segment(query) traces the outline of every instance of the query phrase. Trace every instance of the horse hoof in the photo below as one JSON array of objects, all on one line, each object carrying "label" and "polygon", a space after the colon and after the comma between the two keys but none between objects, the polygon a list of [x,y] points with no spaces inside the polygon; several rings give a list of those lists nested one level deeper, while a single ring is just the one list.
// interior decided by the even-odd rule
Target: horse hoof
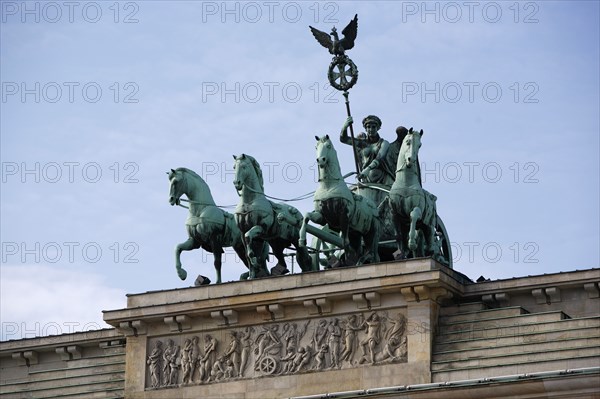
[{"label": "horse hoof", "polygon": [[372,256],[368,256],[361,258],[357,261],[356,266],[359,266],[371,263],[373,263],[372,260],[373,260]]},{"label": "horse hoof", "polygon": [[345,253],[344,256],[343,261],[343,265],[346,266],[353,266],[357,265],[360,259],[353,253]]},{"label": "horse hoof", "polygon": [[181,280],[186,280],[187,276],[187,274],[186,270],[182,269],[179,269],[178,271],[178,275]]},{"label": "horse hoof", "polygon": [[336,255],[331,255],[328,259],[328,263],[326,267],[327,268],[329,269],[334,268],[338,268],[343,266],[342,261],[335,256]]},{"label": "horse hoof", "polygon": [[208,277],[200,275],[199,274],[195,281],[194,285],[197,286],[209,285],[211,281],[210,280]]},{"label": "horse hoof", "polygon": [[394,259],[394,260],[398,261],[403,260],[407,259],[406,258],[405,254],[402,251],[398,250],[393,253]]},{"label": "horse hoof", "polygon": [[277,276],[284,275],[289,273],[289,270],[283,265],[279,263],[277,263],[277,265],[272,268],[271,269],[271,275],[273,276]]},{"label": "horse hoof", "polygon": [[264,269],[262,268],[255,272],[254,278],[259,278],[268,277],[271,275],[267,269]]}]

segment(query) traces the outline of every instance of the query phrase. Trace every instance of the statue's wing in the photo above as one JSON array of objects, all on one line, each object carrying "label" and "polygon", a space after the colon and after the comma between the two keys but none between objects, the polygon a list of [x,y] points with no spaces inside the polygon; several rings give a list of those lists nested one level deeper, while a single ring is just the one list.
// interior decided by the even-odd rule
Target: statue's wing
[{"label": "statue's wing", "polygon": [[395,179],[395,174],[399,152],[402,144],[403,137],[401,138],[398,134],[398,138],[389,144],[387,152],[380,167],[384,172],[391,180],[391,183],[387,183],[389,180],[385,180],[386,184],[391,185]]},{"label": "statue's wing", "polygon": [[345,36],[340,41],[341,46],[346,50],[352,49],[354,46],[354,42],[357,36],[357,29],[358,25],[357,18],[357,13],[355,16],[350,22],[343,30],[342,33]]},{"label": "statue's wing", "polygon": [[313,35],[320,44],[331,52],[333,43],[330,37],[330,35],[311,26],[309,26]]}]

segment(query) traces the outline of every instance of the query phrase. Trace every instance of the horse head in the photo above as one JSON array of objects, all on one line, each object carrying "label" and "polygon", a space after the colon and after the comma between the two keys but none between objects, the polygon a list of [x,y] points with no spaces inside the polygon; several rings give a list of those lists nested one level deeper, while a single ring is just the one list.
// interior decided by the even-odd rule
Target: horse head
[{"label": "horse head", "polygon": [[235,171],[233,184],[238,192],[242,190],[245,185],[252,186],[255,180],[259,187],[252,187],[256,190],[260,188],[261,192],[264,192],[264,186],[262,172],[256,159],[249,155],[242,154],[238,156],[233,155],[234,161],[234,169]]},{"label": "horse head", "polygon": [[188,198],[188,199],[199,203],[203,205],[214,205],[214,201],[208,185],[206,183],[197,173],[190,169],[183,167],[172,169],[167,173],[170,183],[169,203],[172,205],[179,205],[181,201],[181,197],[184,193]]},{"label": "horse head", "polygon": [[412,128],[410,128],[403,141],[400,151],[398,159],[398,163],[402,162],[402,164],[408,168],[412,168],[415,163],[416,163],[419,150],[421,146],[421,138],[423,134],[423,130],[422,129],[418,132]]},{"label": "horse head", "polygon": [[332,150],[335,151],[328,135],[322,137],[314,136],[317,141],[316,150],[317,158],[316,158],[319,168],[325,168],[328,163],[330,159],[330,154]]},{"label": "horse head", "polygon": [[186,182],[183,176],[181,168],[176,169],[178,170],[172,169],[168,172],[167,172],[170,183],[170,187],[169,200],[170,205],[179,205],[181,196],[185,193],[186,189]]},{"label": "horse head", "polygon": [[341,177],[341,171],[336,151],[328,135],[326,135],[320,138],[316,136],[315,137],[317,141],[316,150],[316,159],[319,170],[319,178],[339,180]]}]

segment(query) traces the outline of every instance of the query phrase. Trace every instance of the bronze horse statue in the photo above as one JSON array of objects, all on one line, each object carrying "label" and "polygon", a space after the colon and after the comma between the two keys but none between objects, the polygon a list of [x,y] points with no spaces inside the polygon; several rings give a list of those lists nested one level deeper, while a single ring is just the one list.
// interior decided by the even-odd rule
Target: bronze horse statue
[{"label": "bronze horse statue", "polygon": [[265,241],[270,245],[278,262],[274,270],[278,270],[277,274],[287,274],[288,270],[283,253],[284,249],[292,245],[296,248],[296,255],[297,261],[303,271],[309,271],[311,267],[311,260],[306,247],[300,247],[298,243],[299,233],[302,217],[297,209],[288,205],[270,202],[264,193],[264,186],[262,172],[258,163],[252,156],[243,154],[235,157],[234,167],[235,171],[234,186],[240,196],[240,200],[234,212],[237,225],[242,233],[250,270],[250,278],[261,277],[270,273],[262,266],[266,260],[262,246]]},{"label": "bronze horse statue", "polygon": [[217,276],[217,283],[221,283],[221,271],[223,247],[233,247],[235,251],[244,264],[248,267],[242,236],[233,216],[216,206],[207,183],[195,172],[189,169],[181,167],[167,172],[170,184],[169,204],[174,205],[180,205],[182,195],[186,195],[190,204],[188,217],[186,221],[186,227],[189,238],[184,242],[177,245],[175,250],[176,264],[176,269],[179,277],[184,281],[187,277],[187,272],[182,266],[180,258],[181,252],[201,248],[214,254],[214,265]]},{"label": "bronze horse statue", "polygon": [[437,197],[422,188],[418,168],[418,153],[421,146],[421,139],[423,135],[423,129],[417,132],[411,128],[403,139],[396,165],[396,178],[387,197],[392,210],[396,232],[396,239],[398,247],[398,259],[404,259],[410,257],[424,257],[429,256],[450,267],[452,263],[450,245],[446,231],[441,219],[437,216],[436,203]]},{"label": "bronze horse statue", "polygon": [[[328,135],[321,138],[315,136],[317,143],[316,150],[320,184],[314,195],[315,211],[305,214],[300,234],[300,245],[306,245],[306,226],[309,220],[321,225],[326,224],[334,230],[340,231],[343,244],[345,265],[353,264],[374,263],[379,262],[378,248],[381,226],[376,205],[368,198],[352,192],[346,184],[342,175],[336,151]],[[363,250],[362,240],[364,240],[365,250]]]}]

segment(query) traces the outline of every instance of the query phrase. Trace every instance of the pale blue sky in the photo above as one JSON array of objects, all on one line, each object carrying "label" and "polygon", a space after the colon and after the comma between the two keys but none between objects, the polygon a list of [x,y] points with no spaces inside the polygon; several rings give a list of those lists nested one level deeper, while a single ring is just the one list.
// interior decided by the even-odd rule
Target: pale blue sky
[{"label": "pale blue sky", "polygon": [[[341,29],[358,12],[359,30],[355,48],[348,52],[359,68],[359,81],[349,94],[355,120],[374,113],[383,119],[382,136],[393,141],[396,125],[425,129],[421,154],[425,188],[438,196],[438,207],[455,247],[455,268],[474,279],[482,275],[494,279],[599,267],[599,3],[595,1],[479,2],[471,10],[460,2],[427,3],[428,14],[419,2],[238,2],[155,1],[125,2],[81,2],[71,10],[61,4],[2,1],[1,50],[2,262],[0,267],[2,339],[52,332],[53,322],[65,332],[69,322],[102,326],[100,310],[125,307],[125,293],[190,286],[198,273],[214,278],[211,255],[197,251],[182,254],[189,280],[180,282],[174,270],[173,247],[187,238],[184,224],[188,211],[169,206],[166,171],[183,165],[204,175],[219,205],[238,202],[231,176],[232,154],[249,153],[264,165],[267,195],[291,198],[314,190],[314,135],[337,135],[346,116],[342,97],[325,83],[330,56],[311,36],[308,24],[327,31],[334,25]],[[223,267],[224,281],[236,280],[245,268],[229,254]],[[353,163],[350,147],[336,144],[343,172],[349,172]],[[311,200],[294,204],[304,213],[312,209]]]}]

